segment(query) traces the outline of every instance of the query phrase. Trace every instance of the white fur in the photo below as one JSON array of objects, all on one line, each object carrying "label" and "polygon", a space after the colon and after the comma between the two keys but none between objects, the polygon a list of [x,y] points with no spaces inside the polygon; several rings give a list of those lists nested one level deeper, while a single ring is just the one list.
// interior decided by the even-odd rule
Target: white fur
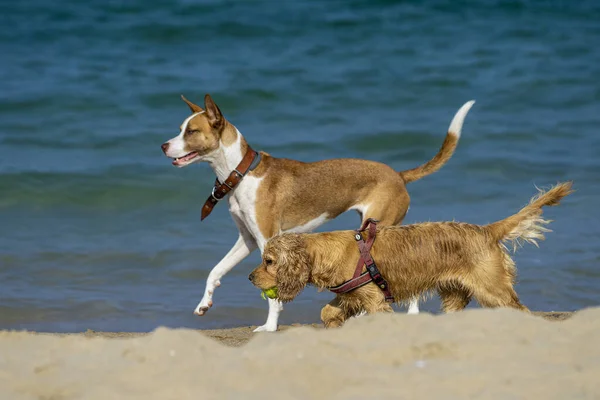
[{"label": "white fur", "polygon": [[329,220],[327,213],[323,213],[318,217],[312,220],[311,220],[304,224],[287,230],[285,232],[299,233],[303,233],[310,232],[317,228]]},{"label": "white fur", "polygon": [[216,288],[221,285],[220,279],[254,250],[257,246],[252,237],[242,224],[234,218],[240,232],[238,239],[234,245],[221,261],[210,271],[207,282],[203,298],[197,306],[194,313],[198,315],[203,315],[212,305],[212,297]]},{"label": "white fur", "polygon": [[364,219],[364,216],[367,215],[368,208],[370,207],[370,204],[356,204],[354,205],[348,209],[348,211],[352,210],[356,210],[360,215],[361,219]]},{"label": "white fur", "polygon": [[[244,155],[241,150],[241,141],[242,135],[236,128],[237,137],[235,142],[229,146],[225,146],[221,144],[219,148],[201,157],[201,161],[208,162],[209,165],[213,170],[221,182],[225,181],[226,179],[242,160]],[[246,179],[245,177],[242,181]]]},{"label": "white fur", "polygon": [[357,319],[366,315],[367,315],[367,312],[364,310],[363,310],[358,313],[352,316],[351,318],[353,318]]},{"label": "white fur", "polygon": [[186,118],[182,124],[181,129],[179,135],[171,139],[167,142],[169,146],[166,152],[166,156],[172,158],[179,158],[184,156],[188,154],[185,150],[185,146],[184,135],[187,128],[188,122],[196,116],[200,114],[204,113],[204,111],[195,113]]},{"label": "white fur", "polygon": [[408,309],[407,314],[412,315],[420,314],[419,313],[419,309],[418,298],[414,298],[410,300],[410,301]]},{"label": "white fur", "polygon": [[463,124],[466,116],[469,111],[475,102],[476,101],[472,100],[465,103],[457,112],[451,122],[449,127],[448,132],[453,135],[457,138],[460,138]]}]

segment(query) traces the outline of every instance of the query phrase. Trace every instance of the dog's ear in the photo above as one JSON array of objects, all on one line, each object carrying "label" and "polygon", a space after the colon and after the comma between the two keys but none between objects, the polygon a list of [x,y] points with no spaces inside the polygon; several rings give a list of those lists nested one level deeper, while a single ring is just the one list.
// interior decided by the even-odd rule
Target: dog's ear
[{"label": "dog's ear", "polygon": [[196,113],[204,111],[201,107],[193,103],[187,99],[186,100],[185,96],[181,95],[181,99],[187,104],[192,112],[192,113]]},{"label": "dog's ear", "polygon": [[298,235],[287,235],[286,240],[280,241],[280,245],[278,249],[278,266],[276,276],[278,299],[283,302],[288,302],[292,300],[301,293],[308,282],[311,269],[311,264],[304,240]]},{"label": "dog's ear", "polygon": [[205,103],[206,112],[209,122],[213,127],[217,129],[222,126],[224,120],[221,112],[219,108],[213,100],[210,95],[211,94],[206,94],[204,99]]}]

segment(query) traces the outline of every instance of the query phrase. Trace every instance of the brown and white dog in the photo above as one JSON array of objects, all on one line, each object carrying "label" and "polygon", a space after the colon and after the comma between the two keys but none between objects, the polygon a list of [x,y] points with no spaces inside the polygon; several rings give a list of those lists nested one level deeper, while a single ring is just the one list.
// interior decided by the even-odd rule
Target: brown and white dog
[{"label": "brown and white dog", "polygon": [[[432,222],[401,226],[389,226],[377,230],[371,253],[396,302],[404,302],[429,291],[437,291],[442,300],[442,308],[446,313],[464,309],[473,297],[484,307],[510,307],[526,311],[513,288],[517,270],[504,243],[511,242],[514,250],[525,241],[537,245],[537,240],[544,240],[544,232],[550,232],[544,226],[551,221],[542,218],[542,206],[557,206],[561,199],[571,193],[572,182],[557,184],[546,192],[542,191],[517,213],[507,218],[485,226],[453,222]],[[264,249],[261,264],[248,276],[253,284],[263,290],[276,288],[279,301],[288,302],[295,298],[308,283],[322,289],[336,287],[352,278],[359,260],[355,231],[336,231],[322,233],[302,234],[284,233],[269,240]],[[321,310],[321,318],[326,327],[340,326],[350,317],[359,313],[392,312],[392,307],[385,300],[383,291],[373,282],[339,295]]]},{"label": "brown and white dog", "polygon": [[[228,196],[229,210],[239,231],[237,242],[219,263],[210,271],[203,297],[195,310],[195,314],[203,316],[213,304],[213,294],[222,277],[256,248],[262,252],[267,239],[284,232],[309,232],[331,219],[349,210],[357,210],[363,220],[370,218],[379,220],[381,225],[400,225],[409,207],[409,196],[405,185],[437,171],[451,158],[459,139],[464,119],[474,102],[470,101],[461,107],[452,120],[445,140],[437,155],[430,161],[418,167],[400,172],[395,171],[387,165],[372,161],[353,159],[333,159],[310,163],[273,157],[260,151],[261,159],[258,165],[244,177]],[[220,182],[224,181],[242,160],[249,148],[247,142],[235,126],[227,121],[208,93],[203,108],[182,97],[193,113],[183,121],[178,135],[162,145],[165,155],[174,159],[173,165],[183,167],[196,162],[206,162],[211,166]],[[282,302],[270,299],[267,322],[254,331],[276,331]],[[411,304],[409,312],[418,313],[418,304],[416,298]]]}]

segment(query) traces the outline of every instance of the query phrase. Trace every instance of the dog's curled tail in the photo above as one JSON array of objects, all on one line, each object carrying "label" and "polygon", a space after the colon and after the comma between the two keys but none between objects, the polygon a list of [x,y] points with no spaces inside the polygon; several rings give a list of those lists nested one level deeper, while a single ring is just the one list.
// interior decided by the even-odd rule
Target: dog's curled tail
[{"label": "dog's curled tail", "polygon": [[525,242],[529,242],[537,247],[538,245],[537,240],[545,240],[544,233],[552,231],[544,226],[552,222],[542,218],[542,207],[559,205],[562,198],[572,193],[572,182],[567,182],[563,183],[559,183],[546,191],[540,190],[538,194],[531,199],[528,205],[521,209],[518,213],[491,224],[487,225],[495,241],[512,242],[513,252]]},{"label": "dog's curled tail", "polygon": [[399,172],[406,184],[407,183],[418,180],[439,170],[452,156],[456,148],[460,136],[465,117],[475,102],[476,101],[472,100],[464,104],[457,112],[451,122],[444,142],[438,153],[430,161],[415,168],[408,170]]}]

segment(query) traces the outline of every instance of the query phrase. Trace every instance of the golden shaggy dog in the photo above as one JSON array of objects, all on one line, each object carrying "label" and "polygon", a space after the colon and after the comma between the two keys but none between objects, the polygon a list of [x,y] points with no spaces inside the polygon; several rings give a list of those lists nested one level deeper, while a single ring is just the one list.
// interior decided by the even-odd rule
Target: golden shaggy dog
[{"label": "golden shaggy dog", "polygon": [[[383,277],[387,280],[396,302],[405,302],[434,289],[441,296],[443,312],[463,310],[473,297],[484,307],[510,307],[526,311],[513,288],[517,269],[504,243],[510,242],[514,249],[526,241],[537,246],[537,240],[543,240],[549,221],[542,218],[542,206],[557,206],[561,199],[571,193],[572,182],[558,184],[546,192],[542,191],[517,213],[503,220],[485,226],[453,222],[432,222],[401,226],[389,226],[378,229],[371,253]],[[253,284],[263,290],[277,288],[279,301],[287,302],[293,300],[308,283],[322,289],[337,286],[352,278],[359,258],[359,253],[354,231],[335,231],[322,233],[302,234],[286,233],[270,239],[265,247],[260,265],[248,276]],[[348,293],[340,294],[321,310],[321,318],[326,327],[337,327],[350,317],[359,313],[392,312],[392,307],[385,301],[383,292],[372,282]]]}]

